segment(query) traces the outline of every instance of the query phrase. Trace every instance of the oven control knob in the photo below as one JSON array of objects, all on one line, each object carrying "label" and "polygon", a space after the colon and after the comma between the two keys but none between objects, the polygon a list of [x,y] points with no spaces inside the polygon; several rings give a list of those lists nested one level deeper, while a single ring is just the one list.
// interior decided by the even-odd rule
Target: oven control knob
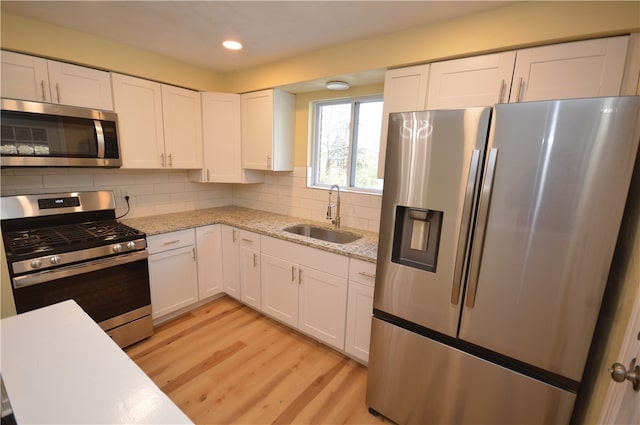
[{"label": "oven control knob", "polygon": [[54,257],[50,257],[50,263],[54,265],[60,264],[61,260],[62,259],[58,256],[52,256]]},{"label": "oven control knob", "polygon": [[31,261],[31,268],[36,269],[41,267],[42,266],[42,262],[41,259],[35,259]]},{"label": "oven control knob", "polygon": [[134,250],[136,247],[136,245],[134,241],[131,241],[127,243],[127,248],[131,249],[129,250]]},{"label": "oven control knob", "polygon": [[122,250],[122,245],[118,243],[113,245],[112,250],[116,253],[120,253]]}]

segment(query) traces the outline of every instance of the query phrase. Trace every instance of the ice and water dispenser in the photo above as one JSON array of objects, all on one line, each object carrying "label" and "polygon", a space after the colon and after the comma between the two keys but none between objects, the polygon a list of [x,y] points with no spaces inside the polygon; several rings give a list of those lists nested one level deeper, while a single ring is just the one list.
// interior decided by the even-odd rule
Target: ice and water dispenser
[{"label": "ice and water dispenser", "polygon": [[393,262],[431,272],[436,272],[441,229],[443,218],[443,211],[415,208],[403,206],[396,206],[396,217],[393,242],[392,258]]}]

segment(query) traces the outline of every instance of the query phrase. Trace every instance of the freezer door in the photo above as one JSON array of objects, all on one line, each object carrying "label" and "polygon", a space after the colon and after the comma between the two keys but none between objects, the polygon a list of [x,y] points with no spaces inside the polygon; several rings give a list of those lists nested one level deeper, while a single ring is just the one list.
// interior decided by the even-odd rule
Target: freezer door
[{"label": "freezer door", "polygon": [[490,108],[470,108],[470,109],[398,113],[390,115],[381,221],[383,225],[379,237],[374,307],[407,320],[452,336],[456,334],[460,308],[461,291],[469,225],[473,213],[474,194],[479,181],[481,161],[488,134]]},{"label": "freezer door", "polygon": [[372,324],[372,339],[367,388],[367,405],[398,424],[569,424],[576,395],[493,364],[468,354],[375,318]]},{"label": "freezer door", "polygon": [[535,102],[495,106],[480,201],[467,290],[459,338],[580,382],[596,323],[614,249],[640,137],[640,97],[625,97]]}]

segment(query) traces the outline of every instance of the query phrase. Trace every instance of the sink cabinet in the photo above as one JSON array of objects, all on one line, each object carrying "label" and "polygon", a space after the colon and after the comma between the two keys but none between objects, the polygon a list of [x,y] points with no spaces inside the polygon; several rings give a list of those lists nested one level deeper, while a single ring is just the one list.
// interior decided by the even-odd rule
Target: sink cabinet
[{"label": "sink cabinet", "polygon": [[262,274],[262,312],[319,340],[340,350],[344,349],[347,292],[348,258],[343,256],[270,237],[263,236],[261,240]]}]

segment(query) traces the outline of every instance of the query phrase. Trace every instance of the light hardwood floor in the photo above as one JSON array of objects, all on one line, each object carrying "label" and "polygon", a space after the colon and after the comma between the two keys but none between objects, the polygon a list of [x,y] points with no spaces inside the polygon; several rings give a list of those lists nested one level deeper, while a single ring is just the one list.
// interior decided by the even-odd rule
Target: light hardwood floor
[{"label": "light hardwood floor", "polygon": [[353,360],[225,296],[157,328],[153,336],[127,349],[127,353],[184,412],[196,424],[367,424],[382,423],[385,419],[369,415],[365,400],[367,368]]}]

